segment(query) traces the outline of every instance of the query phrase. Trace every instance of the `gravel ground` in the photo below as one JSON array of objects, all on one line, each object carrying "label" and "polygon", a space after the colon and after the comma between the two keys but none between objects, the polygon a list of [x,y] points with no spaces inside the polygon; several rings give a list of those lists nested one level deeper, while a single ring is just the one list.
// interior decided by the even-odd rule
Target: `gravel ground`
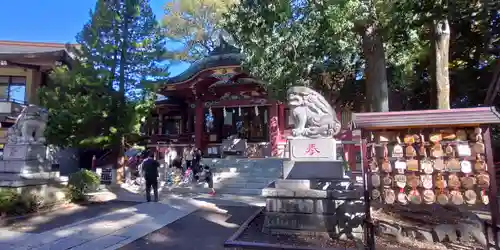
[{"label": "gravel ground", "polygon": [[261,213],[251,222],[247,228],[237,240],[239,241],[254,242],[266,243],[271,244],[279,244],[299,247],[303,247],[334,248],[354,248],[355,246],[354,242],[352,241],[333,240],[326,236],[318,235],[314,236],[310,235],[275,235],[263,233],[262,230],[264,223],[265,215]]},{"label": "gravel ground", "polygon": [[101,202],[84,205],[73,205],[52,211],[51,211],[37,215],[28,216],[15,220],[10,223],[2,226],[8,230],[31,233],[41,233],[50,230],[95,217],[117,210],[137,205],[137,202],[117,201],[108,201],[106,202]]}]

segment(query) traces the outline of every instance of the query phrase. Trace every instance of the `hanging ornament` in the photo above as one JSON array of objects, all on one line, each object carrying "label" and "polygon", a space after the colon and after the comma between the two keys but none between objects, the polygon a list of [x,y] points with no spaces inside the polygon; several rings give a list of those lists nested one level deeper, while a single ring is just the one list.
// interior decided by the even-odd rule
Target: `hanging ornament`
[{"label": "hanging ornament", "polygon": [[210,106],[209,108],[209,115],[212,116],[213,116],[212,108]]},{"label": "hanging ornament", "polygon": [[240,108],[239,106],[238,112],[238,116],[241,116],[242,114],[241,106]]},{"label": "hanging ornament", "polygon": [[237,110],[233,108],[232,110],[231,108],[231,112],[234,114],[236,111]]},{"label": "hanging ornament", "polygon": [[259,111],[257,106],[254,106],[255,115],[258,116],[259,116]]},{"label": "hanging ornament", "polygon": [[226,109],[227,108],[223,107],[223,116],[226,117]]}]

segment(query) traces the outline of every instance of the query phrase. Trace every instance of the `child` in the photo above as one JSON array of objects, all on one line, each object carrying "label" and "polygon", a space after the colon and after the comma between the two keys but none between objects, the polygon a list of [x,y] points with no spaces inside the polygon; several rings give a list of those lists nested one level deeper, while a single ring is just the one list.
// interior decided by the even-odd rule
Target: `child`
[{"label": "child", "polygon": [[204,179],[205,181],[208,185],[211,190],[212,191],[208,194],[214,196],[216,192],[213,186],[213,174],[211,171],[210,167],[206,166],[203,166],[203,169],[199,176],[203,177],[199,179]]},{"label": "child", "polygon": [[184,175],[183,182],[183,184],[191,184],[193,180],[193,172],[191,168],[189,168],[185,171]]}]

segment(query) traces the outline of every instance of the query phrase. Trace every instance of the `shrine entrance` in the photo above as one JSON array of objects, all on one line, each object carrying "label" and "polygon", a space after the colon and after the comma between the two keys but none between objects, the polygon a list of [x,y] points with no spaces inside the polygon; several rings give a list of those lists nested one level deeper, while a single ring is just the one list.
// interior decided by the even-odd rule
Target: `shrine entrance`
[{"label": "shrine entrance", "polygon": [[216,138],[226,138],[235,135],[241,139],[245,139],[249,142],[260,142],[269,141],[268,126],[268,108],[265,106],[255,106],[253,107],[228,107],[209,109],[206,115],[205,123],[206,127],[206,132],[210,134],[209,139],[207,143],[211,143],[221,141]]},{"label": "shrine entrance", "polygon": [[[148,120],[144,130],[149,137],[148,146],[159,148],[169,145],[180,148],[190,145],[200,148],[206,157],[221,157],[225,152],[234,153],[246,157],[266,157],[278,155],[277,144],[282,139],[285,126],[285,119],[284,104],[269,98],[263,83],[242,71],[240,64],[243,58],[239,51],[226,43],[222,42],[220,48],[216,48],[209,56],[198,62],[193,63],[189,69],[177,76],[171,78],[159,89],[158,93],[166,98],[155,103],[156,109]],[[224,61],[220,58],[224,54]]]}]

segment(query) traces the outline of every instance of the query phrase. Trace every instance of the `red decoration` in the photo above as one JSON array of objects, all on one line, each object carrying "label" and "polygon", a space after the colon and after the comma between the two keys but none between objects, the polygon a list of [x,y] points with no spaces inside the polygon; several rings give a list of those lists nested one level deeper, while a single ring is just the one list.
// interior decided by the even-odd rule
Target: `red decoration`
[{"label": "red decoration", "polygon": [[315,144],[309,144],[309,145],[305,153],[307,155],[312,156],[316,155],[320,153],[321,152],[317,149]]}]

